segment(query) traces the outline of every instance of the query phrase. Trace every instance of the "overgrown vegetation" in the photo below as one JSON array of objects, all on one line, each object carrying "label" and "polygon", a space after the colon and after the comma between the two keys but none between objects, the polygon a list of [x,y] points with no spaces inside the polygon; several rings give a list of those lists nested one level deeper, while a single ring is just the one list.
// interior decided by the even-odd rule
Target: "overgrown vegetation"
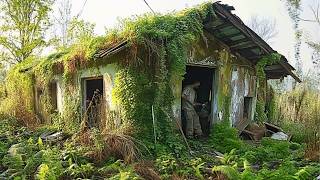
[{"label": "overgrown vegetation", "polygon": [[[160,15],[148,15],[123,21],[123,30],[114,30],[104,37],[96,37],[91,33],[75,34],[77,38],[74,44],[46,58],[41,59],[31,57],[11,69],[6,80],[6,98],[1,101],[0,112],[7,114],[0,118],[0,160],[0,178],[33,179],[100,179],[105,178],[118,179],[234,179],[310,179],[320,173],[320,165],[312,158],[305,160],[311,146],[307,137],[294,136],[294,142],[278,141],[267,138],[263,139],[260,146],[247,144],[239,138],[237,130],[229,127],[230,107],[231,100],[229,83],[232,71],[231,61],[237,59],[225,50],[218,51],[214,55],[221,60],[221,81],[226,83],[218,88],[218,104],[222,111],[221,124],[214,124],[209,140],[197,141],[189,140],[185,142],[174,126],[172,108],[174,97],[172,90],[172,84],[180,82],[185,72],[186,63],[192,44],[196,44],[200,41],[207,42],[203,30],[203,21],[207,18],[216,18],[210,3],[197,8],[186,10],[178,14]],[[89,128],[86,114],[81,107],[81,93],[78,74],[83,70],[99,71],[99,66],[108,64],[116,64],[117,71],[112,92],[113,103],[117,106],[115,112],[99,112],[108,119],[101,120],[97,128]],[[265,121],[272,115],[276,116],[274,104],[265,109],[267,86],[264,71],[265,66],[275,63],[281,58],[278,54],[272,54],[259,61],[256,68],[258,78],[259,90],[256,120]],[[50,96],[49,84],[58,76],[64,84],[64,109],[62,115],[54,113]],[[94,56],[98,50],[109,48],[125,41],[129,44],[120,56],[114,56],[98,59]],[[65,137],[59,141],[51,142],[42,136],[51,131],[61,131]],[[35,112],[34,98],[41,102],[41,116]],[[297,103],[299,108],[297,117],[306,117],[300,114],[301,103]],[[83,21],[79,28],[85,29]],[[37,97],[33,97],[34,91],[38,92]],[[286,116],[285,112],[281,111],[281,115]],[[318,104],[313,107],[317,111]],[[152,112],[156,118],[152,120]],[[191,150],[185,145],[190,144]],[[222,155],[214,151],[220,151]]]},{"label": "overgrown vegetation", "polygon": [[266,66],[275,64],[279,62],[281,58],[281,55],[277,53],[274,53],[264,57],[258,62],[256,66],[257,75],[258,81],[257,79],[258,86],[257,97],[256,112],[255,117],[256,121],[260,122],[260,123],[268,121],[268,118],[267,113],[269,109],[266,109],[266,102],[271,102],[273,98],[267,98],[269,97],[267,93],[272,91],[272,90],[271,86],[268,86],[267,79],[266,75],[264,70]]},{"label": "overgrown vegetation", "polygon": [[[72,123],[80,125],[81,120],[80,116],[81,112],[81,96],[80,91],[77,85],[79,81],[77,73],[86,68],[97,69],[102,63],[106,64],[107,59],[98,61],[93,55],[100,49],[111,47],[125,40],[129,42],[127,54],[120,58],[115,63],[119,66],[119,70],[116,75],[115,86],[113,93],[114,102],[118,105],[121,111],[121,120],[123,126],[132,125],[132,135],[147,137],[143,139],[148,143],[152,142],[153,136],[157,137],[160,143],[171,143],[166,141],[176,142],[177,140],[171,121],[172,117],[171,109],[173,101],[173,97],[171,86],[172,80],[176,78],[180,79],[185,72],[186,61],[191,44],[199,40],[203,35],[203,22],[206,17],[214,18],[214,13],[210,3],[197,8],[186,10],[177,14],[161,15],[148,15],[128,20],[123,20],[123,30],[115,30],[111,32],[105,37],[95,37],[90,33],[85,33],[79,37],[77,42],[64,50],[48,57],[37,63],[32,58],[11,70],[6,82],[8,87],[16,85],[15,82],[23,82],[27,85],[24,87],[17,87],[23,91],[17,94],[8,94],[7,99],[12,102],[15,106],[21,107],[16,99],[29,99],[30,101],[24,103],[31,115],[36,112],[32,108],[32,89],[35,85],[36,91],[40,92],[41,111],[44,119],[48,119],[48,115],[51,114],[52,110],[49,94],[49,85],[56,74],[63,74],[65,92],[64,99],[65,104],[63,116],[59,118],[52,118],[46,121],[52,123],[57,119],[61,122],[59,124],[69,125],[72,118]],[[152,120],[151,109],[152,105],[154,108],[155,116],[157,119],[156,124],[151,124]],[[67,126],[60,127],[68,131],[76,132],[77,130]],[[155,136],[151,130],[154,125],[156,129]],[[13,76],[13,81],[9,78]]]},{"label": "overgrown vegetation", "polygon": [[[74,179],[81,178],[98,179],[102,178],[119,179],[204,179],[212,178],[215,179],[314,179],[320,172],[320,164],[307,160],[303,160],[304,151],[304,147],[297,143],[293,143],[266,138],[262,140],[261,145],[255,146],[246,144],[235,135],[235,130],[222,124],[216,125],[213,131],[214,138],[209,141],[189,141],[193,151],[192,156],[179,157],[173,153],[164,153],[160,154],[156,157],[146,159],[139,156],[131,137],[124,136],[118,133],[110,133],[101,135],[97,129],[92,129],[82,136],[76,135],[55,143],[50,143],[41,138],[42,134],[51,129],[47,127],[40,128],[35,131],[31,131],[21,126],[16,125],[15,119],[2,116],[0,123],[1,140],[0,147],[0,177],[7,179],[19,178],[24,179]],[[214,156],[213,148],[225,153],[222,157],[218,158]]]},{"label": "overgrown vegetation", "polygon": [[292,140],[293,142],[302,143],[306,143],[306,148],[305,157],[309,159],[316,160],[320,160],[320,138],[319,131],[320,133],[319,124],[320,123],[318,114],[319,112],[319,93],[317,89],[308,88],[309,81],[297,86],[295,90],[281,94],[275,94],[275,98],[274,96],[276,106],[273,107],[274,114],[271,120],[275,123],[281,125],[286,130],[293,135]]}]

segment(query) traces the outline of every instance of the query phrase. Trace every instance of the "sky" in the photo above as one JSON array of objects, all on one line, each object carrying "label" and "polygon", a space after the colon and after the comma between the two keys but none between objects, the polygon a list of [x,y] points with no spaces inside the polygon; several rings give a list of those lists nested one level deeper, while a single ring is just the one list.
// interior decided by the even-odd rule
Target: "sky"
[{"label": "sky", "polygon": [[[271,46],[280,53],[286,56],[290,63],[294,66],[294,51],[295,37],[292,22],[288,14],[287,9],[283,1],[279,0],[220,0],[224,3],[234,6],[236,10],[232,12],[237,15],[247,24],[252,16],[256,16],[274,19],[276,22],[276,26],[278,33],[276,37],[272,41]],[[81,12],[80,18],[96,24],[95,32],[102,36],[105,32],[106,28],[111,28],[117,26],[120,19],[140,15],[151,11],[146,5],[143,0],[71,0],[72,4],[72,14],[75,15]],[[174,11],[178,11],[182,9],[206,2],[208,0],[148,0],[148,2],[154,11],[162,13],[166,13]],[[301,56],[303,64],[303,71],[306,73],[312,67],[311,58],[312,51],[304,42],[301,51]],[[305,27],[305,38],[309,38],[320,37],[320,29],[314,28],[317,26],[309,22],[302,22],[302,26]],[[310,6],[314,5],[320,0],[303,0],[302,10],[303,9],[302,17],[309,19],[312,17]]]}]

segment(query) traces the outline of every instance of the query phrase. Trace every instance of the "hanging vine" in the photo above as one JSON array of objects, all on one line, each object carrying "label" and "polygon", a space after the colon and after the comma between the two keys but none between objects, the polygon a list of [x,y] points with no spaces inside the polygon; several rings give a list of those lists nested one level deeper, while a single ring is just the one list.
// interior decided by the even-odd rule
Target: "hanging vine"
[{"label": "hanging vine", "polygon": [[271,65],[276,64],[280,61],[281,57],[281,55],[277,53],[272,53],[272,54],[262,57],[258,62],[256,66],[257,78],[258,87],[257,90],[257,100],[255,117],[256,121],[261,122],[266,122],[268,119],[266,112],[266,100],[267,88],[268,88],[267,84],[265,71],[265,67]]}]

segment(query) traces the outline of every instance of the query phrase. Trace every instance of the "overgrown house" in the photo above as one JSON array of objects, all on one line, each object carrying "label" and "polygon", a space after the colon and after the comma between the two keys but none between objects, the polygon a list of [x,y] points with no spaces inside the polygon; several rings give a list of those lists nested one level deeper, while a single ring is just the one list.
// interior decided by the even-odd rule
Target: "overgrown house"
[{"label": "overgrown house", "polygon": [[14,73],[9,74],[14,82],[13,93],[19,93],[19,99],[25,99],[20,105],[32,112],[43,122],[50,122],[60,124],[63,128],[75,123],[78,128],[81,122],[86,121],[87,127],[94,127],[116,129],[129,126],[134,128],[133,132],[142,133],[151,139],[156,131],[157,136],[165,137],[172,127],[184,125],[181,113],[181,93],[184,86],[198,80],[201,84],[197,94],[199,103],[207,103],[207,121],[201,124],[203,129],[209,129],[215,122],[226,121],[239,129],[243,129],[259,115],[266,113],[267,79],[281,79],[289,75],[299,82],[299,78],[293,73],[294,69],[283,55],[279,54],[274,50],[260,37],[243,23],[240,18],[232,13],[233,7],[217,2],[169,15],[143,16],[127,22],[123,30],[111,33],[105,37],[96,38],[74,45],[65,51],[56,53],[41,61],[34,61],[16,67]]}]

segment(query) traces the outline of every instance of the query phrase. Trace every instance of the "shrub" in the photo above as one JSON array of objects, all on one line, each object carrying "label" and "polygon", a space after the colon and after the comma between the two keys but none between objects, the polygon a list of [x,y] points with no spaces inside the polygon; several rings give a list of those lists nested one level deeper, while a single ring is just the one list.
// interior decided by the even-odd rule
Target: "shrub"
[{"label": "shrub", "polygon": [[251,163],[264,162],[268,162],[276,160],[277,161],[281,161],[292,157],[295,156],[295,158],[301,158],[303,154],[301,152],[303,149],[296,145],[286,141],[282,141],[274,140],[270,138],[263,138],[261,142],[261,146],[251,148],[251,150],[246,152],[245,152],[243,157],[249,161]]},{"label": "shrub", "polygon": [[160,155],[156,160],[156,166],[160,173],[163,177],[164,179],[169,178],[171,174],[177,170],[178,164],[177,159],[171,154],[162,154],[164,155]]},{"label": "shrub", "polygon": [[233,149],[242,149],[247,146],[239,139],[237,130],[234,128],[232,128],[228,125],[224,123],[220,123],[222,124],[215,124],[209,138],[209,143],[211,146],[213,148],[220,152],[224,153],[229,152]]},{"label": "shrub", "polygon": [[319,124],[320,122],[319,113],[320,105],[320,101],[319,90],[315,89],[310,86],[310,82],[306,81],[306,82],[302,84],[297,86],[293,91],[288,92],[278,95],[277,101],[278,109],[278,118],[285,130],[292,134],[292,141],[299,143],[306,143],[305,157],[311,160],[318,161],[320,157],[320,134],[319,136],[320,128]]}]

